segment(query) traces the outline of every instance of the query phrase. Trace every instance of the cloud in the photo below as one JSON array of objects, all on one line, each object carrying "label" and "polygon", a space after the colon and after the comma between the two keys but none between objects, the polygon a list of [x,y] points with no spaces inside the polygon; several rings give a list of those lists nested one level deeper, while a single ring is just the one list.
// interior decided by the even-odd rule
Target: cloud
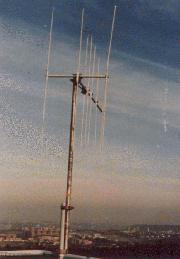
[{"label": "cloud", "polygon": [[150,1],[152,2],[146,1],[141,1],[143,0],[139,1],[143,4],[147,4],[148,6],[149,7],[153,9],[154,10],[156,10],[170,15],[172,19],[176,19],[178,20],[179,15],[178,10],[180,6],[179,1],[175,0],[170,1],[166,0],[154,1],[156,0]]}]

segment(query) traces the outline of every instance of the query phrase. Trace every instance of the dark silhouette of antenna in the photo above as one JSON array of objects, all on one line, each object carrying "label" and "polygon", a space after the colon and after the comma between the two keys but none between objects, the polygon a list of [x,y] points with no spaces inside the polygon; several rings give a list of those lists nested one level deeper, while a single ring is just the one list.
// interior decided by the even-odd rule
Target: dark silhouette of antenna
[{"label": "dark silhouette of antenna", "polygon": [[[48,83],[48,78],[69,79],[72,84],[72,92],[71,109],[70,128],[69,143],[68,164],[67,181],[65,202],[61,206],[61,215],[60,238],[60,258],[62,258],[63,254],[67,254],[68,250],[69,225],[70,211],[74,208],[71,204],[72,184],[73,163],[74,155],[75,130],[76,121],[77,99],[78,89],[80,89],[80,93],[88,98],[88,100],[92,102],[95,106],[99,112],[104,113],[103,117],[103,121],[102,130],[103,130],[102,137],[104,136],[105,111],[106,101],[107,88],[108,84],[109,72],[109,62],[113,30],[116,10],[116,6],[115,5],[114,10],[111,34],[108,55],[107,59],[106,74],[99,74],[99,67],[98,69],[98,73],[95,73],[93,68],[92,73],[84,73],[80,73],[81,63],[82,38],[83,34],[84,16],[84,9],[82,10],[81,25],[80,41],[79,50],[79,57],[78,61],[77,72],[73,74],[49,74],[49,69],[50,57],[52,38],[53,14],[53,10],[52,12],[50,32],[49,41],[48,58],[46,80],[45,91],[44,95],[46,99]],[[97,98],[91,90],[90,87],[83,82],[84,79],[92,80],[97,79],[99,82],[99,79],[105,79],[105,98],[103,107],[99,102]],[[43,128],[44,127],[45,109],[45,103],[43,109]],[[92,35],[91,37],[91,52],[92,50]],[[42,135],[44,132],[44,128],[42,129]],[[89,125],[90,128],[90,122]]]}]

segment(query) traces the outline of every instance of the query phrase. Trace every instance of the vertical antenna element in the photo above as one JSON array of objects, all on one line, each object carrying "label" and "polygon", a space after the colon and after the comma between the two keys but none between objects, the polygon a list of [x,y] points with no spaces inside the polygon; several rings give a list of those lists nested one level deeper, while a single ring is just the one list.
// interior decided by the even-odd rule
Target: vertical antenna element
[{"label": "vertical antenna element", "polygon": [[[92,107],[92,102],[90,102],[89,117],[88,129],[87,144],[89,144],[90,138],[91,123]],[[95,69],[96,52],[96,46],[94,46],[93,60],[92,69],[92,76],[93,76]],[[92,94],[93,90],[93,86],[94,78],[92,78],[91,81],[91,89],[90,96],[93,97]]]},{"label": "vertical antenna element", "polygon": [[[87,143],[87,132],[88,122],[89,106],[89,100],[88,96],[90,89],[90,79],[89,77],[88,79],[87,90],[88,92],[86,96],[86,109],[85,124],[85,143]],[[89,65],[88,74],[90,78],[91,73],[91,68],[92,52],[92,48],[93,42],[92,37],[91,35],[90,45],[89,60]]]},{"label": "vertical antenna element", "polygon": [[[86,95],[83,95],[83,104],[82,113],[81,128],[80,142],[81,146],[83,145],[83,141],[84,125],[85,109],[85,107]],[[84,74],[85,73],[86,75],[87,71],[87,57],[88,53],[89,41],[89,37],[88,35],[86,42],[85,58],[84,66],[85,68]]]},{"label": "vertical antenna element", "polygon": [[78,61],[77,76],[77,84],[79,80],[79,76],[81,64],[81,57],[82,43],[83,30],[84,22],[84,9],[82,9],[81,24],[80,40],[79,45],[79,56]]},{"label": "vertical antenna element", "polygon": [[79,52],[78,63],[77,68],[76,79],[76,83],[77,85],[79,81],[79,77],[81,65],[81,58],[82,42],[83,35],[84,19],[84,8],[82,9],[81,22],[80,36],[79,43]]},{"label": "vertical antenna element", "polygon": [[115,4],[114,9],[113,18],[112,23],[111,32],[109,45],[108,54],[106,68],[106,74],[110,73],[109,72],[109,65],[111,52],[112,42],[113,35],[114,29],[115,19],[117,6]]},{"label": "vertical antenna element", "polygon": [[42,150],[43,152],[44,140],[44,133],[45,121],[46,105],[47,96],[48,84],[49,67],[50,63],[51,48],[52,44],[52,31],[53,27],[54,13],[54,9],[53,7],[52,11],[50,27],[49,38],[48,55],[47,65],[46,70],[46,77],[45,82],[44,93],[43,110],[42,127],[41,133],[42,137]]},{"label": "vertical antenna element", "polygon": [[[104,98],[104,105],[102,119],[101,136],[101,150],[103,149],[104,143],[104,133],[105,129],[106,115],[107,98],[107,93],[109,84],[109,80],[107,76],[105,80]],[[115,4],[114,9],[112,22],[111,31],[109,44],[108,53],[106,67],[106,75],[108,75],[109,71],[109,65],[111,52],[112,42],[114,28],[116,13],[117,6]]]},{"label": "vertical antenna element", "polygon": [[[96,108],[95,115],[95,132],[94,137],[95,135],[95,145],[97,141],[97,110]],[[96,85],[96,103],[97,103],[99,95],[99,78],[97,78]],[[97,68],[97,72],[99,76],[99,72],[100,68],[99,69],[100,65],[100,59],[98,58]]]}]

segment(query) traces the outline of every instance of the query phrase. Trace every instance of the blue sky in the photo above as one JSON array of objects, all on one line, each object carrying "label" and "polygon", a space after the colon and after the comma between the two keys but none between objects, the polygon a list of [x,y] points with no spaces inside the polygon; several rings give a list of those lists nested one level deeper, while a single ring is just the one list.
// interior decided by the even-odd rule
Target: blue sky
[{"label": "blue sky", "polygon": [[[180,23],[179,10],[180,4],[178,0],[154,0],[84,1],[10,0],[0,0],[0,7],[0,123],[1,138],[0,143],[0,177],[1,181],[0,190],[1,199],[0,206],[3,211],[1,220],[7,217],[28,220],[46,219],[58,220],[58,207],[64,196],[67,161],[67,152],[71,90],[71,86],[68,81],[63,81],[52,80],[49,84],[46,108],[46,119],[45,128],[47,143],[47,154],[42,153],[41,136],[44,77],[47,59],[48,38],[52,5],[55,9],[55,15],[53,31],[53,48],[51,58],[50,70],[54,72],[66,72],[71,73],[76,70],[76,64],[79,40],[81,9],[85,8],[85,31],[83,35],[83,49],[88,32],[92,32],[97,49],[97,53],[101,60],[101,71],[104,71],[113,10],[114,4],[118,6],[114,33],[110,72],[111,78],[109,88],[105,147],[104,152],[100,153],[94,144],[84,148],[80,148],[79,141],[82,106],[82,96],[78,97],[79,102],[76,137],[76,152],[74,169],[73,201],[77,209],[73,213],[74,220],[102,222],[109,222],[121,224],[142,223],[179,223],[180,147],[179,60],[179,35]],[[92,131],[91,141],[94,142]],[[38,208],[36,214],[33,208]],[[83,50],[82,59],[85,54]]]}]

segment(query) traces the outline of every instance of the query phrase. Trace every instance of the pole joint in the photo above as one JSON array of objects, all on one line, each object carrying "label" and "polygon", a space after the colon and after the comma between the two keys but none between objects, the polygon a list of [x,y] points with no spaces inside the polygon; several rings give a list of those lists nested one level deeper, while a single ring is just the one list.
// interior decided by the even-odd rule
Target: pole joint
[{"label": "pole joint", "polygon": [[70,205],[68,205],[62,204],[61,206],[61,210],[70,211],[74,209],[74,207]]}]

